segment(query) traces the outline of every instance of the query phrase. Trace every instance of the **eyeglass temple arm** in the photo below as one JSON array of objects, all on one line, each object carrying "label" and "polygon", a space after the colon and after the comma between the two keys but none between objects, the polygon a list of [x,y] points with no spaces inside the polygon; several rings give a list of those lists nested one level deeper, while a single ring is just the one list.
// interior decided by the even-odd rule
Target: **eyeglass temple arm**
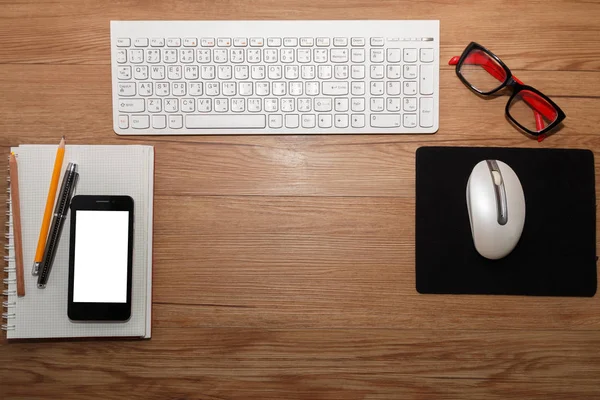
[{"label": "eyeglass temple arm", "polygon": [[[504,81],[504,70],[497,64],[491,61],[489,57],[480,53],[471,53],[465,61],[469,64],[480,65],[491,75],[499,81]],[[522,96],[523,98],[533,109],[536,122],[536,129],[541,130],[544,128],[544,123],[542,115],[552,121],[555,117],[555,113],[553,109],[548,107],[545,103],[540,101],[535,98],[528,96]],[[449,60],[449,65],[457,65],[460,58],[459,56],[454,56]],[[518,84],[524,84],[514,75],[512,77]]]}]

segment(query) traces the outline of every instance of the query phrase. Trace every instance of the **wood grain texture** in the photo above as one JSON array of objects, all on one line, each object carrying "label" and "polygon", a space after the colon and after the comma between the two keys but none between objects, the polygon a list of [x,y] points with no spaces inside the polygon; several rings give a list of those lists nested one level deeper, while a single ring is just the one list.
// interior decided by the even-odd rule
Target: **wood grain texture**
[{"label": "wood grain texture", "polygon": [[[0,0],[0,155],[8,155],[9,147],[23,143],[55,143],[63,133],[71,144],[153,144],[156,151],[153,339],[0,342],[0,399],[32,398],[175,399],[590,399],[600,397],[600,300],[593,298],[554,298],[507,296],[422,296],[414,291],[415,150],[424,145],[550,148],[587,148],[600,156],[600,93],[600,1],[464,1],[344,0],[312,1],[290,0],[113,1],[75,0]],[[437,19],[441,19],[440,131],[432,136],[351,135],[337,136],[117,137],[112,131],[109,31],[110,19]],[[505,95],[486,101],[468,92],[445,62],[472,41],[478,41],[498,54],[520,79],[553,97],[568,115],[561,130],[540,144],[516,132],[504,118]],[[6,182],[0,179],[0,202],[6,201]]]}]

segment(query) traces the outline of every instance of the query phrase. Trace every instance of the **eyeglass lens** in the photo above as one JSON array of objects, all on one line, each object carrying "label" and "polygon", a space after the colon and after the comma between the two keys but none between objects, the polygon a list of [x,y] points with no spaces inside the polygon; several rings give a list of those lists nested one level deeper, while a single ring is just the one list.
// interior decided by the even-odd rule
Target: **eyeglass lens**
[{"label": "eyeglass lens", "polygon": [[508,107],[508,112],[513,119],[519,124],[530,131],[537,132],[541,131],[551,124],[556,120],[558,114],[555,108],[550,104],[541,96],[531,91],[525,89],[518,92],[512,99]]},{"label": "eyeglass lens", "polygon": [[506,72],[496,60],[485,52],[479,49],[472,49],[466,56],[460,67],[459,72],[470,85],[477,90],[484,93],[490,92],[496,89],[502,85],[506,79]]}]

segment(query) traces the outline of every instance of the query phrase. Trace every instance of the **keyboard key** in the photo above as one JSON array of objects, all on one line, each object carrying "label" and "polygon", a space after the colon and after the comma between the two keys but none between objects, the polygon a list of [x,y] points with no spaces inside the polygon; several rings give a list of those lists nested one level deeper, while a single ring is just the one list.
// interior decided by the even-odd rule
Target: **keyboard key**
[{"label": "keyboard key", "polygon": [[315,49],[314,52],[314,62],[319,63],[323,63],[327,62],[327,50],[325,49]]},{"label": "keyboard key", "polygon": [[135,129],[148,129],[150,126],[150,117],[147,115],[133,115],[131,118],[131,127]]},{"label": "keyboard key", "polygon": [[231,38],[218,38],[217,41],[217,46],[222,47],[230,47],[231,45]]},{"label": "keyboard key", "polygon": [[144,99],[119,99],[119,112],[128,112],[130,113],[135,112],[143,112],[145,109],[145,103]]},{"label": "keyboard key", "polygon": [[257,82],[256,85],[256,94],[259,96],[266,96],[270,94],[270,84],[267,82]]},{"label": "keyboard key", "polygon": [[243,96],[249,96],[253,95],[253,83],[251,82],[239,82],[239,94]]},{"label": "keyboard key", "polygon": [[117,47],[128,47],[131,45],[131,41],[130,38],[117,38]]},{"label": "keyboard key", "polygon": [[353,112],[361,112],[365,110],[365,99],[363,98],[352,98],[351,107]]},{"label": "keyboard key", "polygon": [[231,101],[231,111],[234,112],[244,112],[245,110],[245,99],[243,98],[233,98]]},{"label": "keyboard key", "polygon": [[174,129],[181,129],[183,126],[183,116],[181,115],[171,115],[169,118],[169,128]]},{"label": "keyboard key", "polygon": [[356,37],[352,37],[354,38],[351,38],[351,45],[354,46],[365,46],[365,38]]},{"label": "keyboard key", "polygon": [[166,63],[176,63],[178,59],[177,54],[177,50],[173,49],[168,49],[163,51],[163,61]]},{"label": "keyboard key", "polygon": [[312,110],[312,100],[309,98],[299,98],[297,102],[297,107],[298,111],[303,112],[308,112]]},{"label": "keyboard key", "polygon": [[144,60],[144,55],[143,50],[139,49],[130,49],[128,57],[130,62],[138,64],[143,62]]},{"label": "keyboard key", "polygon": [[226,63],[228,60],[228,50],[226,49],[215,49],[213,52],[213,56],[214,62],[219,64]]},{"label": "keyboard key", "polygon": [[250,46],[253,47],[262,47],[264,44],[264,40],[263,38],[253,37],[255,38],[250,38]]},{"label": "keyboard key", "polygon": [[294,47],[298,46],[298,40],[297,38],[285,37],[283,41],[283,45],[286,47]]},{"label": "keyboard key", "polygon": [[331,51],[330,58],[331,62],[337,63],[348,62],[348,49],[331,49]]},{"label": "keyboard key", "polygon": [[335,127],[338,128],[347,128],[349,124],[349,118],[347,114],[336,114],[334,118],[335,122]]},{"label": "keyboard key", "polygon": [[405,97],[403,103],[403,110],[409,112],[413,112],[417,110],[417,98],[411,97]]},{"label": "keyboard key", "polygon": [[365,82],[361,81],[356,81],[358,82],[352,82],[352,85],[351,89],[352,95],[357,96],[361,96],[365,94]]},{"label": "keyboard key", "polygon": [[334,77],[337,79],[348,79],[348,66],[346,65],[335,65],[334,68]]},{"label": "keyboard key", "polygon": [[397,48],[388,48],[387,51],[387,62],[394,63],[400,62],[401,58],[401,50]]},{"label": "keyboard key", "polygon": [[127,62],[127,51],[125,50],[118,50],[116,53],[116,57],[117,63],[123,63]]},{"label": "keyboard key", "polygon": [[[403,70],[404,68],[404,79],[415,79],[417,76],[417,65],[404,65]],[[430,67],[432,67],[431,64]]]},{"label": "keyboard key", "polygon": [[384,50],[375,48],[376,49],[371,49],[371,62],[376,63],[380,63],[384,61]]},{"label": "keyboard key", "polygon": [[206,38],[201,38],[200,43],[202,47],[214,47],[215,45],[215,40],[214,38],[204,37]]},{"label": "keyboard key", "polygon": [[433,126],[433,120],[434,116],[433,111],[433,98],[427,97],[422,97],[419,102],[420,120],[420,126],[425,128]]},{"label": "keyboard key", "polygon": [[289,94],[293,96],[299,96],[303,94],[303,83],[301,82],[290,82],[289,85]]},{"label": "keyboard key", "polygon": [[400,126],[401,122],[401,118],[400,114],[372,114],[371,116],[370,123],[371,127],[380,128],[396,128]]},{"label": "keyboard key", "polygon": [[134,96],[136,93],[136,87],[134,82],[130,83],[118,83],[117,85],[118,91],[118,95],[121,96]]},{"label": "keyboard key", "polygon": [[229,109],[229,102],[227,98],[218,98],[214,100],[214,111],[217,112],[227,112]]},{"label": "keyboard key", "polygon": [[387,111],[391,112],[395,112],[400,111],[401,107],[401,100],[398,96],[398,98],[389,97],[386,102],[386,107]]},{"label": "keyboard key", "polygon": [[278,99],[274,98],[266,98],[264,102],[264,108],[266,112],[274,112],[278,111]]},{"label": "keyboard key", "polygon": [[351,115],[352,127],[355,128],[363,128],[365,125],[365,118],[364,114],[353,114]]},{"label": "keyboard key", "polygon": [[153,47],[163,47],[165,46],[165,42],[164,38],[152,38],[150,41],[150,46]]},{"label": "keyboard key", "polygon": [[404,51],[404,62],[412,63],[417,61],[417,49],[413,48],[405,48]]},{"label": "keyboard key", "polygon": [[343,112],[348,111],[348,104],[349,102],[347,97],[338,97],[335,101],[335,111],[339,112]]},{"label": "keyboard key", "polygon": [[251,114],[253,115],[234,115],[194,114],[186,115],[185,121],[187,129],[200,129],[204,128],[213,129],[233,129],[238,128],[261,129],[266,127],[266,117],[263,115]]},{"label": "keyboard key", "polygon": [[128,115],[119,115],[118,120],[118,122],[119,128],[123,129],[127,129],[129,126],[129,119]]},{"label": "keyboard key", "polygon": [[197,99],[197,111],[206,113],[212,111],[212,99],[210,98],[205,98],[203,99]]},{"label": "keyboard key", "polygon": [[280,47],[282,43],[282,39],[280,38],[271,37],[267,39],[267,46],[272,47]]},{"label": "keyboard key", "polygon": [[420,61],[423,62],[429,63],[434,61],[434,50],[431,48],[421,48],[420,51]]},{"label": "keyboard key", "polygon": [[249,112],[261,112],[262,110],[262,100],[259,98],[249,98],[247,104],[247,108]]},{"label": "keyboard key", "polygon": [[365,50],[361,48],[357,48],[359,49],[352,49],[351,52],[351,61],[354,63],[363,63],[365,60]]},{"label": "keyboard key", "polygon": [[167,46],[170,47],[180,47],[181,45],[181,39],[179,38],[167,38]]},{"label": "keyboard key", "polygon": [[235,47],[245,47],[248,45],[248,41],[247,38],[239,37],[235,38],[234,38],[233,42]]},{"label": "keyboard key", "polygon": [[371,79],[383,79],[384,75],[384,66],[382,65],[373,65],[371,66],[370,75]]},{"label": "keyboard key", "polygon": [[380,97],[374,97],[372,98],[371,99],[371,103],[370,110],[374,112],[380,112],[384,110],[384,99]]},{"label": "keyboard key", "polygon": [[278,114],[273,114],[269,116],[269,127],[272,128],[281,128],[283,124],[283,119],[282,115]]},{"label": "keyboard key", "polygon": [[306,82],[305,85],[305,93],[310,96],[315,96],[320,94],[319,83],[317,82]]},{"label": "keyboard key", "polygon": [[413,128],[417,126],[417,118],[416,114],[404,114],[403,117],[403,123],[404,127],[411,128]]},{"label": "keyboard key", "polygon": [[333,40],[333,45],[336,47],[344,47],[348,45],[348,38],[340,37],[335,37]]},{"label": "keyboard key", "polygon": [[363,65],[353,65],[352,67],[352,71],[351,73],[352,79],[364,79],[365,77],[365,66]]},{"label": "keyboard key", "polygon": [[375,95],[375,96],[379,95],[383,95],[384,91],[384,82],[372,82],[370,86],[370,91],[371,95]]},{"label": "keyboard key", "polygon": [[332,102],[331,98],[315,98],[314,103],[314,110],[320,112],[327,112],[332,110]]},{"label": "keyboard key", "polygon": [[304,38],[300,38],[300,46],[303,47],[312,47],[314,44],[314,39],[309,37],[302,37]]},{"label": "keyboard key", "polygon": [[177,112],[178,110],[178,99],[174,98],[168,98],[164,100],[164,111],[170,113]]},{"label": "keyboard key", "polygon": [[119,68],[118,66],[117,75],[119,80],[129,80],[131,77],[131,67],[129,66],[120,66]]},{"label": "keyboard key", "polygon": [[309,49],[299,49],[297,53],[297,61],[301,63],[309,63],[311,60],[311,50]]},{"label": "keyboard key", "polygon": [[299,126],[299,115],[295,114],[289,114],[285,116],[286,128],[298,128]]},{"label": "keyboard key", "polygon": [[196,54],[198,63],[207,63],[211,62],[211,52],[210,50],[202,49],[198,49]]},{"label": "keyboard key", "polygon": [[425,64],[420,66],[420,93],[424,95],[432,95],[434,91],[434,81],[433,77],[434,71],[434,66],[431,64]]},{"label": "keyboard key", "polygon": [[384,46],[385,43],[384,38],[380,37],[374,37],[370,39],[371,46],[376,46],[381,47],[379,46]]},{"label": "keyboard key", "polygon": [[148,38],[136,38],[134,42],[134,46],[137,47],[147,47],[148,45]]},{"label": "keyboard key", "polygon": [[152,127],[156,129],[165,129],[166,127],[166,116],[164,115],[153,115],[152,118]]},{"label": "keyboard key", "polygon": [[281,99],[281,111],[284,112],[293,112],[295,109],[295,102],[293,98],[285,98]]},{"label": "keyboard key", "polygon": [[319,47],[326,47],[330,46],[330,38],[324,37],[318,37],[316,41],[316,46]]},{"label": "keyboard key", "polygon": [[316,125],[316,118],[314,114],[304,114],[301,119],[303,128],[314,128]]},{"label": "keyboard key", "polygon": [[153,113],[162,111],[162,104],[161,99],[153,98],[149,98],[151,99],[147,99],[147,111]]},{"label": "keyboard key", "polygon": [[388,65],[387,70],[387,78],[390,79],[399,79],[401,76],[401,66],[399,65]]},{"label": "keyboard key", "polygon": [[413,81],[405,81],[404,83],[404,87],[403,94],[406,95],[415,95],[417,92],[417,82]]},{"label": "keyboard key", "polygon": [[156,49],[150,49],[146,51],[146,62],[149,63],[159,63],[160,61],[160,50]]},{"label": "keyboard key", "polygon": [[386,94],[390,96],[396,96],[401,94],[401,85],[400,81],[388,81],[386,85]]},{"label": "keyboard key", "polygon": [[180,108],[181,112],[187,112],[185,113],[194,112],[196,107],[196,103],[195,99],[189,98],[185,98],[180,100]]},{"label": "keyboard key", "polygon": [[322,80],[331,79],[332,77],[332,66],[330,65],[319,65],[318,68],[318,75],[319,79],[324,79]]},{"label": "keyboard key", "polygon": [[188,84],[188,91],[189,95],[194,96],[201,96],[203,93],[203,89],[202,82],[192,82]]},{"label": "keyboard key", "polygon": [[347,95],[349,92],[349,82],[322,82],[322,93],[325,95],[329,95],[333,96],[340,95]]},{"label": "keyboard key", "polygon": [[328,114],[319,114],[318,119],[318,123],[320,128],[331,128],[332,126],[332,115]]}]

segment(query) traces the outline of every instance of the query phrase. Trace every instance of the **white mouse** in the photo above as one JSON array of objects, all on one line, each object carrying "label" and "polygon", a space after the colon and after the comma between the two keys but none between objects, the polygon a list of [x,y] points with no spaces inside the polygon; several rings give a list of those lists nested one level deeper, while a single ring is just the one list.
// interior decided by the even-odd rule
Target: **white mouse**
[{"label": "white mouse", "polygon": [[472,235],[476,250],[484,257],[493,260],[502,258],[509,254],[517,245],[523,230],[525,219],[525,201],[523,189],[519,179],[513,169],[504,162],[496,160],[485,160],[480,162],[474,167],[468,180],[466,194],[467,205]]}]

